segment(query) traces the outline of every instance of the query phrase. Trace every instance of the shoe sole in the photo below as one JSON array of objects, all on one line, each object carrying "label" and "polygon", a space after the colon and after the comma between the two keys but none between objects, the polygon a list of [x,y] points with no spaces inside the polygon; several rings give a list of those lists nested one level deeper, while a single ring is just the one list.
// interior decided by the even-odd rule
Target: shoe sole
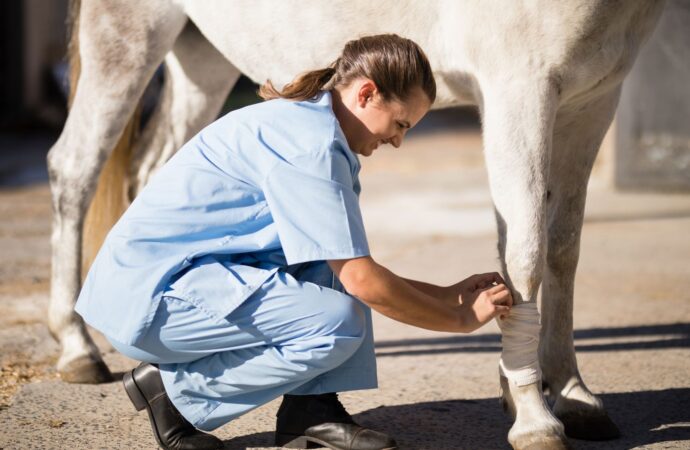
[{"label": "shoe sole", "polygon": [[165,450],[169,447],[164,446],[160,437],[158,434],[157,427],[150,406],[141,390],[136,383],[134,376],[134,370],[124,374],[123,379],[124,388],[127,394],[137,411],[140,411],[146,409],[148,414],[154,436],[159,446]]},{"label": "shoe sole", "polygon": [[[276,433],[275,438],[275,445],[285,448],[300,449],[312,449],[325,447],[334,450],[349,450],[344,448],[332,446],[326,442],[319,439],[302,435],[296,435],[284,433]],[[394,447],[381,448],[380,450],[398,450],[398,446]]]}]

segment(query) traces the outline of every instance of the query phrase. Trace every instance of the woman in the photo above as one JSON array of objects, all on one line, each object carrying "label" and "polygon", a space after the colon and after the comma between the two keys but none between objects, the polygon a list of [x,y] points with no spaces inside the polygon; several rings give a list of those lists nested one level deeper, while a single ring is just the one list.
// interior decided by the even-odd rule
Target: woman
[{"label": "woman", "polygon": [[314,443],[337,449],[397,449],[394,439],[356,424],[338,401],[336,391],[376,388],[376,371],[369,306],[395,320],[434,330],[468,332],[509,311],[512,299],[498,273],[476,275],[446,288],[398,277],[371,259],[359,208],[358,155],[369,156],[382,143],[399,147],[406,132],[421,119],[435,99],[435,84],[427,58],[414,42],[394,35],[379,35],[348,42],[339,58],[329,68],[306,73],[278,92],[269,82],[259,91],[267,102],[238,110],[219,119],[190,140],[151,180],[109,234],[88,275],[75,309],[87,322],[105,334],[117,351],[145,363],[123,377],[126,391],[138,410],[147,409],[156,439],[163,449],[222,448],[222,442],[207,432],[280,395],[285,395],[277,415],[276,444],[291,447]]}]

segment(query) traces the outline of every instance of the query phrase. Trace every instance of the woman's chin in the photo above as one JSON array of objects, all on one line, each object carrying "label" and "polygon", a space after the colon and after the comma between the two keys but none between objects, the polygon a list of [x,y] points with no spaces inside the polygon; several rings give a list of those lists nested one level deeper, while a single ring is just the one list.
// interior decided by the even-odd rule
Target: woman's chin
[{"label": "woman's chin", "polygon": [[370,156],[378,149],[379,145],[378,144],[371,147],[369,147],[366,152],[366,156]]},{"label": "woman's chin", "polygon": [[367,147],[363,147],[365,148],[353,149],[353,151],[359,155],[366,157],[368,157],[372,155],[375,149],[376,148]]}]

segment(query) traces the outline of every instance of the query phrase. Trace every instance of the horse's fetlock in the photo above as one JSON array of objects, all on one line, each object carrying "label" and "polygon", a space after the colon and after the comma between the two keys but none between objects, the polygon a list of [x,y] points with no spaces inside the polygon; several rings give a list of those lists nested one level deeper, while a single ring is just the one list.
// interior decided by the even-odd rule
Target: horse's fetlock
[{"label": "horse's fetlock", "polygon": [[567,436],[579,439],[590,440],[604,440],[616,438],[620,436],[620,431],[616,425],[607,414],[600,399],[590,393],[587,399],[571,398],[564,396],[559,396],[556,401],[553,409],[554,413],[563,424]]},{"label": "horse's fetlock", "polygon": [[567,414],[598,414],[604,412],[604,406],[602,401],[585,389],[581,389],[577,394],[565,394],[562,392],[555,396],[553,406],[554,415],[561,416]]},{"label": "horse's fetlock", "polygon": [[99,355],[97,356],[86,355],[75,358],[65,359],[61,358],[58,362],[58,371],[62,380],[69,383],[78,383],[95,384],[111,382],[115,379],[112,374]]}]

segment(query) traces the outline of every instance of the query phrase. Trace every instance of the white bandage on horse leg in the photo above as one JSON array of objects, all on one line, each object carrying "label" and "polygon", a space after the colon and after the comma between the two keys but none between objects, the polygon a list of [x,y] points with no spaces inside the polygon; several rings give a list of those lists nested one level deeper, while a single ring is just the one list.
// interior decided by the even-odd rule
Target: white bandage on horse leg
[{"label": "white bandage on horse leg", "polygon": [[502,332],[502,344],[503,348],[499,364],[500,373],[514,384],[521,386],[535,383],[541,379],[541,373],[538,358],[538,350],[540,327],[540,317],[536,302],[531,302],[513,306],[507,318],[497,320]]}]

